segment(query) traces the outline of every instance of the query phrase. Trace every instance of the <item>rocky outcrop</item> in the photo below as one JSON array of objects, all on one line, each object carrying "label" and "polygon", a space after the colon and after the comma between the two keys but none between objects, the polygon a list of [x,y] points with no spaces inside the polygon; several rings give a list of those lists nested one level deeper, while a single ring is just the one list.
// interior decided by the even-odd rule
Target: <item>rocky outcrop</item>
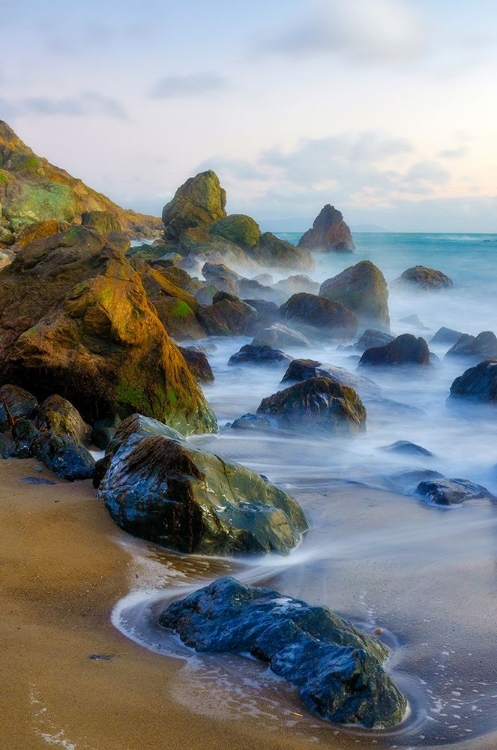
[{"label": "rocky outcrop", "polygon": [[123,422],[108,449],[107,469],[100,484],[98,495],[104,501],[111,516],[120,527],[137,536],[184,553],[219,554],[275,552],[285,554],[296,545],[307,526],[304,514],[294,499],[247,468],[202,451],[180,440],[161,434],[161,426],[151,426],[158,435],[142,436],[132,432],[133,424]]},{"label": "rocky outcrop", "polygon": [[180,240],[185,232],[190,229],[200,229],[208,232],[210,224],[225,217],[226,192],[221,187],[217,176],[213,171],[209,170],[188,179],[183,185],[178,188],[173,199],[163,208],[162,219],[165,226],[165,240]]},{"label": "rocky outcrop", "polygon": [[[80,223],[82,213],[90,211],[104,211],[110,213],[129,237],[148,237],[157,236],[163,228],[160,219],[123,209],[104,196],[91,189],[80,180],[73,177],[64,170],[52,165],[44,158],[37,156],[14,132],[5,122],[0,121],[0,206],[2,206],[3,224],[16,235],[25,227],[34,223],[47,221]],[[43,236],[52,236],[58,228]]]},{"label": "rocky outcrop", "polygon": [[282,349],[295,347],[302,348],[310,348],[311,344],[303,334],[279,323],[274,323],[270,327],[260,330],[254,338],[252,342],[252,346],[269,346],[273,348],[282,348]]},{"label": "rocky outcrop", "polygon": [[245,250],[249,250],[257,245],[261,237],[261,233],[258,225],[255,220],[248,216],[240,214],[233,214],[212,223],[209,230],[212,235],[219,236],[229,241]]},{"label": "rocky outcrop", "polygon": [[238,352],[230,357],[228,365],[232,366],[247,365],[280,366],[285,366],[292,361],[290,357],[280,350],[274,349],[268,346],[262,346],[244,345]]},{"label": "rocky outcrop", "polygon": [[85,211],[81,217],[81,225],[94,230],[102,236],[106,238],[111,234],[115,232],[122,232],[122,228],[116,217],[110,211]]},{"label": "rocky outcrop", "polygon": [[409,455],[417,457],[421,456],[424,457],[434,457],[433,453],[419,445],[406,440],[399,440],[387,446],[383,446],[382,450],[392,453],[402,455]]},{"label": "rocky outcrop", "polygon": [[326,720],[346,724],[358,724],[369,728],[392,726],[402,721],[408,703],[382,668],[382,664],[388,656],[388,649],[374,638],[363,633],[349,622],[332,613],[325,607],[310,606],[303,601],[290,598],[270,589],[246,586],[231,578],[222,578],[169,606],[159,618],[159,625],[177,632],[184,643],[200,652],[249,654],[268,663],[272,671],[298,687],[301,698],[310,711]]},{"label": "rocky outcrop", "polygon": [[300,359],[294,359],[289,365],[281,383],[290,383],[301,382],[312,378],[321,377],[329,378],[342,385],[354,389],[363,399],[367,398],[378,399],[382,397],[382,392],[379,386],[371,380],[354,374],[343,368],[327,364],[312,360]]},{"label": "rocky outcrop", "polygon": [[465,479],[434,479],[420,482],[416,489],[416,494],[428,502],[437,505],[447,506],[460,504],[465,501],[474,500],[489,500],[494,499],[492,494],[483,486],[473,483]]},{"label": "rocky outcrop", "polygon": [[463,336],[463,333],[446,327],[441,327],[435,334],[431,340],[429,344],[444,344],[452,346]]},{"label": "rocky outcrop", "polygon": [[364,352],[359,362],[359,366],[394,366],[405,365],[430,366],[430,354],[428,346],[426,342],[423,338],[417,338],[411,334],[403,334],[382,347],[376,347],[368,349]]},{"label": "rocky outcrop", "polygon": [[115,414],[123,417],[137,409],[168,422],[185,433],[212,431],[216,425],[215,419],[177,347],[173,344],[148,299],[140,277],[125,258],[128,243],[122,235],[114,235],[105,242],[99,234],[83,226],[44,240],[37,240],[22,248],[14,263],[0,273],[0,382],[8,382],[28,388],[35,396],[43,398],[55,392],[75,405],[87,422]]},{"label": "rocky outcrop", "polygon": [[483,331],[477,337],[467,334],[462,334],[455,344],[449,349],[445,356],[448,358],[464,358],[478,362],[490,359],[497,359],[497,338],[492,331]]},{"label": "rocky outcrop", "polygon": [[408,285],[414,288],[427,291],[435,291],[453,288],[453,283],[451,279],[440,271],[419,265],[406,270],[401,275],[394,283],[398,285]]},{"label": "rocky outcrop", "polygon": [[320,296],[304,293],[299,293],[294,295],[280,307],[280,317],[283,321],[301,329],[307,335],[312,335],[335,340],[352,338],[357,330],[357,319],[354,313],[349,310],[340,302],[335,302]]},{"label": "rocky outcrop", "polygon": [[471,401],[486,403],[497,403],[497,361],[490,360],[479,363],[478,365],[467,370],[453,382],[450,391],[450,399],[465,399]]},{"label": "rocky outcrop", "polygon": [[275,428],[315,435],[319,434],[328,436],[341,435],[355,435],[365,429],[366,411],[361,400],[355,390],[326,377],[315,377],[291,386],[263,400],[257,410],[257,414],[266,416]]},{"label": "rocky outcrop", "polygon": [[299,241],[298,246],[309,250],[321,252],[353,252],[355,247],[350,230],[346,223],[344,222],[342,213],[329,204],[323,207],[320,213],[314,221],[313,227],[306,232]]},{"label": "rocky outcrop", "polygon": [[359,323],[367,327],[379,328],[383,330],[389,330],[390,323],[388,305],[388,286],[382,273],[371,261],[362,261],[354,266],[348,268],[336,276],[325,281],[321,286],[319,294],[326,298],[343,304],[356,315]]}]

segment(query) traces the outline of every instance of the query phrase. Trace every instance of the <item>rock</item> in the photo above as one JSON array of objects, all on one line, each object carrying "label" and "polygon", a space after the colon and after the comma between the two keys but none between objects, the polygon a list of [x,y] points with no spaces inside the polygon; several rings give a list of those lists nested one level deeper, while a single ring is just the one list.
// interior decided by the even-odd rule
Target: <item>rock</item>
[{"label": "rock", "polygon": [[256,247],[252,248],[251,255],[260,265],[273,268],[277,268],[307,270],[313,269],[315,265],[314,259],[310,251],[303,247],[297,247],[285,241],[280,239],[270,232],[262,234]]},{"label": "rock", "polygon": [[453,282],[449,277],[437,270],[419,265],[405,270],[398,279],[394,283],[400,285],[408,285],[421,290],[434,291],[432,290],[453,289]]},{"label": "rock", "polygon": [[419,482],[420,483],[416,489],[416,494],[432,504],[444,506],[458,504],[468,500],[493,499],[495,498],[485,487],[471,482],[465,479],[449,479],[443,478]]},{"label": "rock", "polygon": [[16,248],[19,249],[36,239],[41,239],[50,237],[61,231],[61,223],[52,219],[41,221],[36,221],[23,227],[19,232],[15,240]]},{"label": "rock", "polygon": [[329,378],[340,384],[354,389],[363,398],[371,398],[376,399],[381,398],[382,394],[381,388],[374,382],[366,378],[354,374],[343,368],[327,364],[312,360],[300,359],[294,359],[289,365],[281,383],[300,382],[317,377],[324,377]]},{"label": "rock", "polygon": [[305,336],[297,331],[291,329],[284,325],[275,323],[269,327],[259,331],[252,342],[252,346],[269,346],[273,348],[290,348],[294,347],[305,348],[310,348],[311,344]]},{"label": "rock", "polygon": [[39,430],[47,430],[60,437],[69,436],[75,444],[87,446],[90,445],[92,434],[92,429],[89,425],[85,423],[77,409],[68,401],[60,396],[56,395],[51,395],[40,404],[39,412],[35,423]]},{"label": "rock", "polygon": [[208,335],[218,336],[247,335],[258,321],[258,315],[255,309],[235,297],[220,297],[216,294],[213,300],[214,304],[199,308],[197,318],[201,325]]},{"label": "rock", "polygon": [[452,345],[456,343],[463,335],[463,333],[446,327],[441,327],[435,334],[431,340],[429,344],[445,344]]},{"label": "rock", "polygon": [[272,302],[279,306],[285,301],[286,297],[282,292],[269,286],[265,286],[254,280],[241,278],[238,282],[237,286],[239,295],[243,300],[253,298],[269,302]]},{"label": "rock", "polygon": [[298,275],[293,275],[279,281],[273,285],[274,288],[284,293],[287,298],[298,292],[304,292],[317,295],[319,294],[320,284],[314,281],[307,275],[300,274]]},{"label": "rock", "polygon": [[228,364],[229,366],[241,365],[285,366],[291,362],[291,358],[282,351],[266,346],[262,346],[244,345],[238,352],[230,357]]},{"label": "rock", "polygon": [[206,355],[203,351],[195,347],[178,347],[194,377],[200,383],[214,383],[215,377]]},{"label": "rock", "polygon": [[113,416],[98,420],[93,424],[92,441],[95,446],[101,450],[106,450],[109,444],[114,437],[118,428],[122,421],[118,415]]},{"label": "rock", "polygon": [[114,232],[123,232],[120,224],[116,217],[111,213],[107,211],[87,211],[82,214],[81,220],[82,225],[94,230],[104,237],[107,237]]},{"label": "rock", "polygon": [[426,482],[444,478],[442,474],[436,471],[423,469],[417,469],[413,470],[404,470],[393,474],[387,477],[387,483],[394,491],[399,492],[405,495],[414,495],[418,486],[422,482]]},{"label": "rock", "polygon": [[303,601],[290,598],[270,589],[246,586],[231,578],[222,578],[180,600],[173,603],[160,615],[159,624],[176,632],[184,643],[200,652],[249,654],[268,663],[272,671],[297,686],[303,702],[315,714],[330,721],[346,724],[359,724],[368,728],[392,726],[402,721],[408,703],[381,667],[388,655],[388,649],[373,637],[367,635],[323,606],[310,606]]},{"label": "rock", "polygon": [[381,450],[387,451],[393,453],[406,454],[415,456],[434,457],[433,453],[423,447],[409,441],[404,440],[400,440],[386,446],[382,446]]},{"label": "rock", "polygon": [[239,246],[243,249],[249,249],[255,247],[258,243],[261,237],[261,233],[258,224],[249,216],[238,214],[233,214],[220,219],[210,225],[210,234],[222,237],[227,240]]},{"label": "rock", "polygon": [[391,422],[391,418],[416,419],[427,417],[427,413],[421,409],[405,403],[390,399],[384,398],[379,399],[367,399],[367,405],[368,413],[377,424],[383,421]]},{"label": "rock", "polygon": [[29,419],[34,417],[38,411],[39,405],[37,399],[30,393],[21,387],[11,384],[6,384],[0,388],[0,432],[4,432],[10,430],[11,426],[9,418],[9,413],[14,420],[21,418]]},{"label": "rock", "polygon": [[249,413],[237,419],[230,425],[232,429],[252,430],[263,431],[271,430],[272,428],[271,422],[266,418],[260,415]]},{"label": "rock", "polygon": [[299,293],[294,295],[280,307],[280,318],[286,322],[292,323],[308,332],[330,339],[345,339],[353,337],[357,329],[357,317],[341,303],[332,301],[320,296],[304,293]]},{"label": "rock", "polygon": [[[220,280],[223,284],[227,281],[231,282],[236,294],[237,284],[243,277],[224,264],[219,264],[210,262],[206,262],[202,267],[202,274],[208,283],[217,284]],[[218,289],[223,289],[223,286],[218,286]],[[231,289],[225,290],[231,292]]]},{"label": "rock", "polygon": [[0,458],[6,459],[14,456],[16,447],[14,441],[6,435],[0,433]]},{"label": "rock", "polygon": [[276,428],[315,435],[321,433],[329,436],[340,435],[353,435],[365,430],[366,412],[361,400],[354,389],[342,385],[333,380],[323,377],[315,377],[291,386],[262,400],[256,414],[266,415]]},{"label": "rock", "polygon": [[[82,181],[73,177],[64,170],[52,165],[45,159],[37,156],[27,145],[23,143],[5,122],[0,121],[0,203],[5,220],[14,234],[18,234],[25,227],[40,222],[59,222],[79,223],[82,212],[91,211],[107,211],[113,215],[128,237],[154,237],[162,230],[162,222],[157,218],[122,209],[108,198],[85,185]],[[57,228],[50,236],[57,233]]]},{"label": "rock", "polygon": [[333,301],[341,303],[354,313],[361,324],[370,327],[375,327],[388,331],[390,323],[388,305],[388,288],[384,277],[380,270],[370,261],[362,261],[353,266],[348,268],[336,276],[322,283],[319,294]]},{"label": "rock", "polygon": [[430,353],[426,341],[422,338],[417,338],[411,334],[403,334],[391,342],[381,347],[376,347],[366,350],[363,354],[359,362],[359,366],[388,366],[409,365],[430,366]]},{"label": "rock", "polygon": [[306,232],[299,241],[298,246],[314,251],[325,252],[333,251],[338,252],[354,252],[355,246],[349,228],[343,219],[343,214],[328,203],[323,208],[317,218],[314,220],[313,227]]},{"label": "rock", "polygon": [[189,179],[177,189],[173,199],[163,208],[162,219],[165,226],[165,234],[166,240],[179,240],[188,228],[199,228],[207,231],[211,223],[225,217],[226,192],[221,187],[217,175],[210,170],[198,174],[194,177]]},{"label": "rock", "polygon": [[[257,326],[262,328],[273,325],[278,318],[279,314],[279,305],[265,300],[253,299],[243,299],[244,302],[254,308],[258,314]],[[272,348],[278,348],[277,346]]]},{"label": "rock", "polygon": [[14,233],[4,226],[0,225],[0,244],[3,246],[9,246],[13,245],[16,241],[16,237]]},{"label": "rock", "polygon": [[[44,398],[55,392],[72,403],[88,423],[112,414],[124,417],[138,409],[149,415],[160,417],[186,433],[212,431],[216,428],[215,418],[178,349],[169,338],[154,308],[149,302],[141,279],[125,257],[128,242],[116,234],[105,242],[97,233],[84,227],[75,227],[68,232],[30,243],[19,252],[15,262],[0,273],[0,380],[28,388],[35,396]],[[43,290],[43,294],[33,294],[33,289]]]},{"label": "rock", "polygon": [[462,334],[458,340],[448,351],[445,356],[448,358],[454,358],[458,357],[470,359],[476,362],[480,362],[484,360],[497,359],[497,338],[493,332],[489,331],[483,331],[475,337],[468,334]]},{"label": "rock", "polygon": [[219,554],[275,552],[286,554],[294,547],[307,527],[305,516],[295,500],[245,467],[228,462],[213,454],[206,453],[184,442],[159,435],[137,439],[132,434],[129,439],[110,445],[110,463],[100,485],[98,495],[105,503],[114,521],[123,529],[135,535],[184,553]]},{"label": "rock", "polygon": [[419,330],[431,330],[424,325],[416,314],[413,314],[399,320],[400,323],[406,324],[410,326]]},{"label": "rock", "polygon": [[462,375],[455,379],[450,388],[450,399],[463,399],[485,403],[493,403],[497,402],[497,361],[488,360],[480,363],[474,367],[467,370]]},{"label": "rock", "polygon": [[373,329],[366,329],[354,346],[354,348],[362,352],[370,348],[383,346],[393,341],[395,337],[386,332]]}]

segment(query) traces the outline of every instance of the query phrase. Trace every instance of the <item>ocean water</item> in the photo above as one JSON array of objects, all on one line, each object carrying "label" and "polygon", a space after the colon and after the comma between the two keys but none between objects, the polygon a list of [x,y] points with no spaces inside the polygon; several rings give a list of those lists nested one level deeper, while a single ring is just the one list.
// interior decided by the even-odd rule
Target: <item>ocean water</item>
[{"label": "ocean water", "polygon": [[[238,560],[185,557],[130,539],[138,576],[129,597],[115,606],[114,625],[149,649],[184,659],[185,665],[171,698],[232,721],[243,717],[264,724],[268,731],[289,731],[308,744],[328,746],[335,733],[352,733],[359,747],[424,747],[467,740],[497,729],[497,661],[494,650],[497,621],[497,503],[486,500],[446,509],[430,506],[408,493],[393,492],[397,473],[430,470],[478,482],[497,495],[497,407],[453,406],[447,403],[451,382],[469,366],[465,361],[443,360],[448,346],[432,346],[442,364],[427,370],[360,371],[380,386],[385,398],[405,406],[368,411],[366,432],[354,439],[330,439],[236,431],[228,426],[238,416],[256,410],[262,398],[278,391],[285,368],[231,367],[227,362],[249,337],[211,339],[217,348],[208,355],[217,380],[203,389],[219,420],[220,433],[191,440],[229,459],[243,463],[291,492],[305,508],[311,527],[298,549],[286,558],[271,557]],[[259,665],[236,657],[195,655],[154,625],[157,614],[174,598],[230,572],[251,583],[269,584],[282,593],[331,607],[370,630],[381,625],[394,652],[389,668],[409,699],[412,713],[403,725],[393,732],[366,733],[327,725],[308,715],[293,691]],[[320,282],[364,258],[379,266],[391,286],[389,300],[392,334],[408,332],[430,339],[441,325],[472,334],[497,329],[497,235],[401,234],[355,234],[356,253],[318,255],[311,277]],[[453,279],[454,290],[435,293],[408,292],[391,284],[406,268],[420,264],[441,270]],[[356,371],[352,352],[332,343],[288,352],[294,357],[310,358]],[[410,440],[433,452],[433,456],[398,456],[382,449],[397,440]],[[401,322],[409,315],[418,315],[423,329]],[[299,234],[279,235],[295,243]],[[274,270],[275,280],[288,275]]]}]

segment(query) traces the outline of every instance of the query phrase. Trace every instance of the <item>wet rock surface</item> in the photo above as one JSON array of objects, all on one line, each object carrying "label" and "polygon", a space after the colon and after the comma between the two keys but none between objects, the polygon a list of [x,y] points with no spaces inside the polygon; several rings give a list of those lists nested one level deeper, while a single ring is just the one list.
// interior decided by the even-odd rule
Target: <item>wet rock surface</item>
[{"label": "wet rock surface", "polygon": [[349,339],[355,335],[358,323],[355,314],[345,307],[342,303],[329,300],[321,296],[304,293],[297,293],[281,306],[279,312],[281,320],[288,324],[302,329],[305,334],[334,340]]},{"label": "wet rock surface", "polygon": [[362,356],[359,362],[359,366],[390,366],[407,365],[430,366],[430,354],[428,346],[426,342],[423,338],[417,338],[411,334],[403,334],[382,347],[374,347],[365,351]]},{"label": "wet rock surface", "polygon": [[231,356],[228,363],[230,366],[243,365],[281,366],[285,366],[291,362],[292,358],[280,350],[274,349],[268,346],[264,346],[244,345],[237,353]]},{"label": "wet rock surface", "polygon": [[453,479],[442,478],[420,482],[416,489],[416,494],[428,502],[437,505],[445,506],[452,505],[458,505],[465,501],[476,500],[490,500],[495,498],[484,486],[472,482],[466,479],[461,479],[457,478]]},{"label": "wet rock surface", "polygon": [[343,304],[356,315],[358,320],[362,325],[389,331],[390,323],[388,304],[388,286],[382,273],[371,261],[362,261],[356,265],[346,269],[338,275],[323,282],[320,288],[319,295]]},{"label": "wet rock surface", "polygon": [[312,360],[300,359],[294,359],[290,364],[281,382],[282,383],[300,382],[315,377],[327,377],[343,385],[354,389],[364,399],[370,398],[377,399],[381,398],[382,394],[381,388],[373,381],[350,372],[346,369]]}]

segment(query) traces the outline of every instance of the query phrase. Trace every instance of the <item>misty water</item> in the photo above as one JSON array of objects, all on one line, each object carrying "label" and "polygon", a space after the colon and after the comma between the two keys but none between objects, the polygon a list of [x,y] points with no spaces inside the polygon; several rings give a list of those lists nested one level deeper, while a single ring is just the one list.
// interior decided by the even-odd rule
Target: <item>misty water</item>
[{"label": "misty water", "polygon": [[[442,362],[439,367],[361,372],[379,385],[385,398],[405,406],[368,409],[367,431],[352,440],[237,431],[226,425],[246,412],[255,412],[262,398],[278,391],[285,368],[229,367],[228,360],[249,338],[209,339],[217,347],[208,354],[217,381],[203,389],[219,420],[219,434],[192,438],[198,445],[253,468],[294,495],[304,507],[311,527],[298,548],[287,557],[272,556],[238,560],[178,555],[127,537],[124,543],[133,554],[136,582],[130,595],[116,606],[112,620],[119,629],[149,649],[185,660],[177,683],[171,688],[171,699],[189,704],[194,710],[232,720],[244,717],[264,724],[268,732],[288,731],[307,741],[332,745],[337,734],[349,734],[358,747],[420,747],[466,740],[497,729],[497,661],[494,654],[497,578],[497,505],[486,499],[444,509],[428,505],[407,492],[401,495],[396,477],[401,472],[427,469],[477,482],[497,495],[497,421],[494,407],[451,406],[447,403],[451,382],[469,366],[464,360],[442,360],[448,346],[431,346]],[[154,624],[158,615],[171,600],[228,573],[253,584],[269,585],[282,593],[326,605],[370,631],[380,627],[393,652],[388,668],[410,702],[410,714],[396,730],[369,732],[327,724],[310,715],[298,699],[297,692],[258,663],[233,656],[196,655]],[[321,281],[366,258],[380,267],[389,284],[410,266],[421,264],[441,270],[454,280],[454,290],[437,293],[410,292],[391,285],[389,300],[392,334],[415,333],[429,340],[441,325],[471,334],[497,329],[495,286],[496,235],[424,235],[357,234],[355,255],[319,255],[312,278]],[[356,371],[354,352],[331,343],[304,350],[286,350],[291,356],[314,359]],[[397,440],[409,440],[431,451],[434,456],[398,456],[382,449]],[[423,330],[401,322],[402,318],[418,314]],[[300,235],[279,235],[294,242]],[[274,273],[275,281],[289,274]]]}]

